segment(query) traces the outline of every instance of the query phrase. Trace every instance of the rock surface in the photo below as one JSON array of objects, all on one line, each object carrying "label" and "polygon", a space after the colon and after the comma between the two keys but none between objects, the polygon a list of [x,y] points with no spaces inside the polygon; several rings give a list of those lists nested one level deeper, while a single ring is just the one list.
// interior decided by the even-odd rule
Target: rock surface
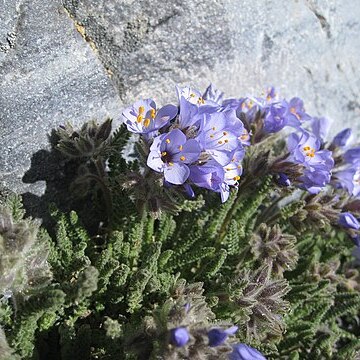
[{"label": "rock surface", "polygon": [[[22,181],[24,173],[30,168],[32,155],[41,149],[48,147],[48,135],[52,128],[69,120],[79,124],[86,120],[94,118],[102,119],[108,116],[117,117],[120,110],[120,100],[104,68],[94,52],[83,39],[59,1],[25,0],[6,0],[0,3],[0,131],[0,182],[8,188],[17,192],[30,191],[40,193],[44,190],[45,182],[26,184]],[[41,179],[41,174],[36,178]]]},{"label": "rock surface", "polygon": [[174,85],[190,83],[202,89],[212,82],[230,97],[258,93],[266,86],[275,85],[284,97],[298,96],[304,99],[309,113],[333,118],[332,133],[348,125],[360,129],[360,76],[357,69],[360,58],[360,7],[356,1],[326,0],[255,1],[247,0],[216,0],[206,1],[174,0],[170,2],[143,0],[63,0],[44,1],[38,0],[4,0],[0,5],[0,136],[2,140],[0,148],[0,182],[15,191],[41,191],[39,183],[29,185],[22,182],[23,175],[29,167],[32,155],[47,144],[47,135],[51,128],[69,119],[78,123],[93,118],[102,119],[108,116],[117,118],[122,107],[140,97],[154,97],[161,102],[175,100]]}]

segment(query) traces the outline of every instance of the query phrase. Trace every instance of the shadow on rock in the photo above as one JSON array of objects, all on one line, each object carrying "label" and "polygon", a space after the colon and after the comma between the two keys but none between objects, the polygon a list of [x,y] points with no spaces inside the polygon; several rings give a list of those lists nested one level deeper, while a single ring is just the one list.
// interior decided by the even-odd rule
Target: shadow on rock
[{"label": "shadow on rock", "polygon": [[41,219],[44,226],[52,235],[55,224],[50,215],[49,208],[49,204],[54,204],[61,211],[66,213],[72,210],[77,212],[83,223],[90,233],[96,233],[98,229],[98,224],[102,221],[99,210],[94,207],[94,200],[90,195],[79,198],[75,192],[70,190],[73,182],[77,176],[79,167],[83,162],[80,160],[70,160],[56,149],[58,138],[54,129],[49,137],[51,146],[51,150],[40,150],[32,155],[31,162],[31,167],[23,176],[23,182],[32,184],[41,181],[46,181],[46,188],[43,196],[38,196],[29,192],[22,194],[23,203],[28,216]]}]

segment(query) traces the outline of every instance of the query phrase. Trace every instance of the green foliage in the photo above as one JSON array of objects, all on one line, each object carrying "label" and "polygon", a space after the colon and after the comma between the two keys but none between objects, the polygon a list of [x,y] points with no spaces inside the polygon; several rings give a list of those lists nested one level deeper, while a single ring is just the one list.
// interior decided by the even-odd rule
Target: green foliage
[{"label": "green foliage", "polygon": [[[250,170],[237,189],[233,188],[227,203],[221,204],[217,194],[200,193],[195,200],[186,199],[182,189],[164,187],[161,175],[142,168],[141,162],[146,156],[148,144],[135,140],[134,150],[140,162],[121,155],[128,144],[129,135],[124,124],[111,134],[111,120],[99,125],[92,121],[78,131],[68,126],[58,132],[58,149],[70,159],[79,160],[79,171],[73,189],[80,185],[81,193],[93,194],[94,206],[106,215],[88,230],[76,212],[62,213],[52,204],[50,211],[55,226],[47,231],[36,221],[26,218],[19,197],[10,197],[0,212],[0,359],[129,359],[227,359],[233,343],[244,342],[262,351],[268,359],[355,359],[360,356],[360,327],[358,323],[360,304],[359,271],[351,255],[351,242],[337,224],[338,212],[351,200],[330,193],[289,197],[289,190],[280,188],[274,182],[270,171],[273,153],[280,153],[283,148],[273,146],[271,139],[260,147],[253,146],[244,160]],[[215,327],[225,329],[235,324],[240,328],[235,336],[228,336],[221,346],[210,347],[207,332]],[[185,346],[177,347],[171,341],[171,329],[184,326],[189,332],[189,341]]]},{"label": "green foliage", "polygon": [[21,219],[24,214],[22,206],[18,197],[9,197],[7,206],[0,208],[0,294],[19,294],[17,293],[29,294],[39,286],[43,286],[51,278],[51,274],[48,265],[46,261],[48,252],[48,243],[41,241],[40,236],[38,238],[39,227],[39,223],[30,219]]}]

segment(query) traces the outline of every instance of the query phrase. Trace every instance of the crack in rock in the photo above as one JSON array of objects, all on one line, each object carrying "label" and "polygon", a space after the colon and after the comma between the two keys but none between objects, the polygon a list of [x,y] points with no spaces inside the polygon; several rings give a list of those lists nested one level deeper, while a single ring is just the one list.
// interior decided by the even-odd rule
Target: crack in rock
[{"label": "crack in rock", "polygon": [[2,52],[6,53],[10,50],[15,47],[16,38],[17,34],[14,32],[9,32],[7,35],[5,43],[0,42],[0,52]]},{"label": "crack in rock", "polygon": [[8,52],[15,47],[17,35],[23,15],[23,2],[21,2],[16,5],[16,21],[15,25],[12,30],[8,32],[6,38],[5,42],[0,42],[0,52],[6,53]]},{"label": "crack in rock", "polygon": [[331,30],[330,29],[330,25],[325,16],[321,14],[317,8],[316,8],[315,4],[307,0],[307,5],[310,10],[316,17],[319,20],[322,30],[325,31],[327,38],[330,39],[332,38]]}]

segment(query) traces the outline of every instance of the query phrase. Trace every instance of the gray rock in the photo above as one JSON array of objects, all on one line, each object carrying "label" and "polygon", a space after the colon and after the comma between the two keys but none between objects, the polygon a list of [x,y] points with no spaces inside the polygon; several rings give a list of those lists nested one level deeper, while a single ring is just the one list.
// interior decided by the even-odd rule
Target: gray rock
[{"label": "gray rock", "polygon": [[183,0],[167,2],[157,1],[105,1],[100,6],[97,0],[65,0],[64,5],[78,23],[83,25],[88,36],[97,46],[103,64],[114,73],[113,82],[124,102],[129,103],[140,97],[155,97],[164,101],[175,100],[174,85],[191,83],[203,89],[211,82],[231,96],[259,93],[267,86],[275,85],[284,97],[298,96],[304,99],[308,111],[315,116],[325,116],[334,120],[332,133],[346,125],[360,128],[360,77],[357,68],[360,58],[360,7],[356,1],[326,0],[281,1],[271,0],[235,0],[205,1]]},{"label": "gray rock", "polygon": [[121,107],[141,97],[153,97],[163,103],[175,100],[174,84],[191,84],[204,89],[211,81],[229,96],[242,96],[261,92],[268,85],[275,85],[284,97],[298,96],[304,99],[308,112],[316,116],[325,116],[334,120],[332,134],[345,126],[353,126],[360,132],[360,77],[357,68],[360,58],[360,7],[356,1],[327,0],[277,1],[225,0],[215,1],[173,0],[169,2],[144,0],[103,1],[93,0],[64,0],[62,6],[59,1],[23,0],[4,0],[0,5],[0,134],[2,141],[0,156],[1,181],[16,192],[30,189],[20,181],[24,173],[29,167],[32,154],[47,145],[46,136],[50,129],[68,119],[80,123],[91,118],[102,119],[107,116],[118,118]]},{"label": "gray rock", "polygon": [[[45,182],[25,184],[22,180],[24,174],[30,167],[33,154],[44,148],[48,148],[48,135],[51,129],[69,120],[78,124],[93,118],[101,120],[108,116],[118,118],[121,107],[120,100],[110,81],[105,69],[95,53],[81,36],[59,1],[50,1],[46,2],[39,0],[23,1],[19,0],[15,1],[6,0],[0,3],[0,17],[1,21],[0,32],[0,136],[1,140],[0,153],[0,182],[7,187],[18,192],[31,191],[39,194],[44,190]],[[41,174],[36,178],[41,180]]]}]

